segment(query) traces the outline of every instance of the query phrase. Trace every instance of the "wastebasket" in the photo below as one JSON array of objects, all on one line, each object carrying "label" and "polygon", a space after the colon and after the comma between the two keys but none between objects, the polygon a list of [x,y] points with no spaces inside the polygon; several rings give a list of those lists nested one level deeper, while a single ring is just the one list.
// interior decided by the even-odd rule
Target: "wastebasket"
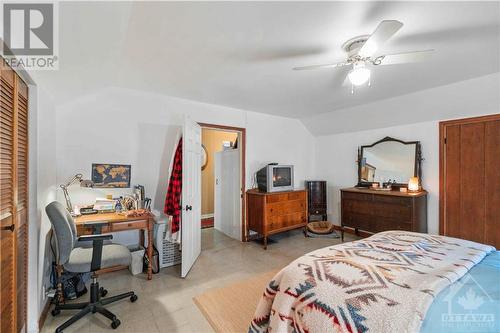
[{"label": "wastebasket", "polygon": [[144,247],[140,246],[132,246],[134,247],[129,247],[129,249],[131,253],[132,261],[131,259],[131,264],[129,265],[129,269],[132,274],[135,275],[142,273],[143,269],[143,258],[145,251]]}]

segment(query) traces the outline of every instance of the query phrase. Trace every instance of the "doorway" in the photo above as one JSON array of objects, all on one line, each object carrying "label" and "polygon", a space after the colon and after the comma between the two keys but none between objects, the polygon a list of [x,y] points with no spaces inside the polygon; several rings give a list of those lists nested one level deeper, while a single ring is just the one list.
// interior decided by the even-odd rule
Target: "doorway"
[{"label": "doorway", "polygon": [[231,238],[243,242],[246,238],[244,219],[245,163],[245,129],[202,123],[202,145],[203,151],[201,185],[201,212],[202,248],[207,249],[223,239]]}]

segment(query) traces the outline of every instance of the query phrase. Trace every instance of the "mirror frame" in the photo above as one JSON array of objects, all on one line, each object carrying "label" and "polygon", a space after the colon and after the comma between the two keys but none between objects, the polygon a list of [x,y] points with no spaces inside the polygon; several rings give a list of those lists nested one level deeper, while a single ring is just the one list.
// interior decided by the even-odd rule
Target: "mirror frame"
[{"label": "mirror frame", "polygon": [[[400,143],[406,145],[411,145],[415,144],[416,148],[415,150],[414,169],[414,177],[418,177],[421,184],[422,172],[421,163],[423,159],[422,157],[421,146],[420,141],[408,141],[408,142],[397,139],[388,136],[370,145],[365,145],[358,147],[358,157],[357,161],[358,169],[358,182],[357,187],[367,187],[371,186],[374,182],[361,181],[361,176],[362,166],[361,164],[363,156],[364,149],[368,148],[373,147],[378,144],[391,141]],[[405,187],[409,184],[405,183],[395,183],[394,186],[397,187]]]}]

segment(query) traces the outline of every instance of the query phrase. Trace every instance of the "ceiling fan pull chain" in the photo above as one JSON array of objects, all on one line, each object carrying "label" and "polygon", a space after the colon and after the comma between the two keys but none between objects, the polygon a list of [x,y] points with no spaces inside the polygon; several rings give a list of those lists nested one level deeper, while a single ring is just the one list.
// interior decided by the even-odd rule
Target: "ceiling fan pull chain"
[{"label": "ceiling fan pull chain", "polygon": [[354,94],[354,84],[351,83],[351,94]]},{"label": "ceiling fan pull chain", "polygon": [[368,80],[368,87],[371,87],[371,75]]}]

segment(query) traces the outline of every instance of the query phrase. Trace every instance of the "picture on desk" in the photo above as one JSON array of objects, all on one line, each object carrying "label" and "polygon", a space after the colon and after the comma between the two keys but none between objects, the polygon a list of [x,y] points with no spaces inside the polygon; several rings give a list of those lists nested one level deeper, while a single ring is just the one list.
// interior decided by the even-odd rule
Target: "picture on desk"
[{"label": "picture on desk", "polygon": [[113,164],[94,163],[92,166],[92,180],[95,188],[130,188],[131,169],[131,165]]}]

